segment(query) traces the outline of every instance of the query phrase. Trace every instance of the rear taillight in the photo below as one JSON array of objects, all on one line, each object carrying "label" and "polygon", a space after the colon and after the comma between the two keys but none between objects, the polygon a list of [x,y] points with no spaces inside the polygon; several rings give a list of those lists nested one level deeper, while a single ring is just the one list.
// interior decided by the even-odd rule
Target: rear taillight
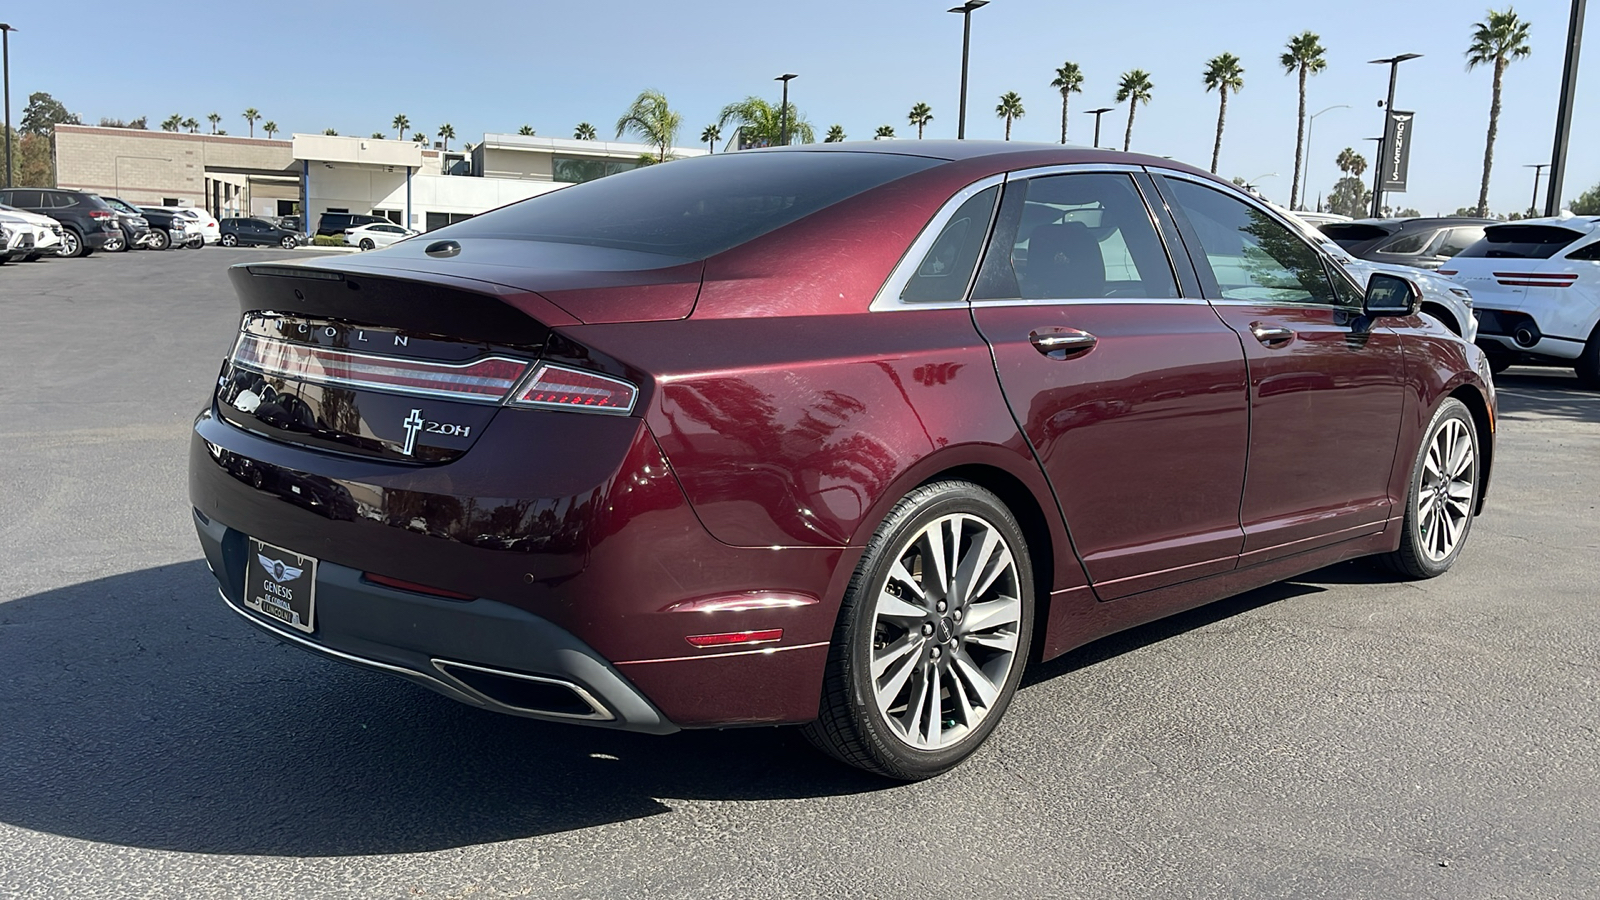
[{"label": "rear taillight", "polygon": [[455,364],[391,358],[292,343],[243,333],[234,353],[234,363],[248,369],[307,382],[495,404],[505,399],[530,366],[527,362],[503,357],[488,357],[468,363]]},{"label": "rear taillight", "polygon": [[637,395],[637,388],[628,382],[585,371],[548,364],[540,364],[529,380],[519,388],[511,401],[511,405],[569,410],[581,410],[626,415],[632,411]]},{"label": "rear taillight", "polygon": [[1453,270],[1442,269],[1438,270],[1438,275],[1449,277],[1458,274],[1458,270]]},{"label": "rear taillight", "polygon": [[90,210],[89,215],[92,219],[101,220],[113,218],[115,214],[113,212],[106,210]]}]

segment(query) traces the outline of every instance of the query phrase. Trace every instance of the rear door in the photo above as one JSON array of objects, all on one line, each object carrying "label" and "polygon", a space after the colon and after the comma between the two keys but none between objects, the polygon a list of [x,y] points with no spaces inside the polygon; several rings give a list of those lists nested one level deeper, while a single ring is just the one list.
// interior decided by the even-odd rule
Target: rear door
[{"label": "rear door", "polygon": [[1403,352],[1399,335],[1363,316],[1361,291],[1299,235],[1264,208],[1238,195],[1184,176],[1172,175],[1156,179],[1178,221],[1208,297],[1242,344],[1249,371],[1251,417],[1248,471],[1240,513],[1245,536],[1241,566],[1261,562],[1383,529],[1394,505],[1387,491],[1398,444],[1405,392]]},{"label": "rear door", "polygon": [[1238,516],[1249,428],[1245,368],[1239,341],[1201,297],[1185,294],[1132,171],[1071,167],[1008,179],[992,238],[972,294],[974,321],[992,349],[1007,403],[1051,482],[1077,550],[1101,600],[1109,600],[1234,568],[1243,538]]}]

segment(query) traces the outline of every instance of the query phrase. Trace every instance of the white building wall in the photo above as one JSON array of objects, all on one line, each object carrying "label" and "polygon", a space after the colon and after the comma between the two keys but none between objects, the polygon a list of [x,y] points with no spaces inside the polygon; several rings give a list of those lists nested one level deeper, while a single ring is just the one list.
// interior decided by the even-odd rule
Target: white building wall
[{"label": "white building wall", "polygon": [[[409,227],[423,230],[429,212],[475,215],[494,208],[564,187],[559,183],[414,173],[411,178],[411,198]],[[403,170],[391,172],[382,167],[313,163],[309,170],[310,223],[330,208],[363,214],[381,214],[388,210],[405,211],[407,207],[406,176]]]}]

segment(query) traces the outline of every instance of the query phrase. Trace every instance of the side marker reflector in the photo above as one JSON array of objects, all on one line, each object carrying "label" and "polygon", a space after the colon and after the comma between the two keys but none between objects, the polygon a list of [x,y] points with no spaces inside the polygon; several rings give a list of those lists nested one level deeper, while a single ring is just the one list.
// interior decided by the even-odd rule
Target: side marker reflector
[{"label": "side marker reflector", "polygon": [[733,645],[747,646],[754,644],[772,643],[780,640],[784,631],[780,628],[689,636],[685,639],[692,645],[698,647],[715,647]]}]

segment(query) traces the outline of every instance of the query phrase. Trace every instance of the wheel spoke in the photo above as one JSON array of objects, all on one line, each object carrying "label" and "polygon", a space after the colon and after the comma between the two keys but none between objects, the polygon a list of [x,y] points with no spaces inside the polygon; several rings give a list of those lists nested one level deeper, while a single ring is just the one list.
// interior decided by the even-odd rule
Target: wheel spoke
[{"label": "wheel spoke", "polygon": [[1014,652],[1017,646],[1017,633],[1010,631],[992,631],[976,634],[970,634],[963,637],[964,642],[977,645],[992,650],[1006,652]]},{"label": "wheel spoke", "polygon": [[875,652],[871,670],[872,676],[875,681],[883,678],[885,671],[908,655],[915,659],[917,651],[920,651],[927,641],[919,632],[910,632],[883,649]]},{"label": "wheel spoke", "polygon": [[[934,594],[939,599],[943,599],[948,589],[949,568],[947,562],[944,534],[944,525],[947,520],[941,520],[931,524],[925,529],[920,538],[923,551],[924,590]],[[932,578],[926,577],[931,570]]]},{"label": "wheel spoke", "polygon": [[881,709],[887,711],[894,708],[911,676],[918,671],[921,660],[921,646],[919,642],[915,648],[918,652],[900,658],[898,667],[889,675],[888,680],[876,688],[875,692]]},{"label": "wheel spoke", "polygon": [[953,587],[946,599],[952,604],[965,602],[976,593],[971,590],[979,576],[985,574],[986,566],[1000,540],[999,536],[993,528],[984,527],[980,537],[976,540],[956,568],[953,580]]},{"label": "wheel spoke", "polygon": [[926,729],[923,733],[923,743],[927,746],[938,746],[942,731],[942,698],[941,669],[937,666],[928,666],[928,679],[931,685],[925,694],[927,700]]},{"label": "wheel spoke", "polygon": [[973,661],[963,649],[956,651],[955,666],[960,676],[957,680],[965,682],[974,691],[981,706],[986,709],[992,708],[999,695],[1000,689]]},{"label": "wheel spoke", "polygon": [[994,600],[970,606],[959,630],[962,635],[971,635],[977,632],[988,631],[1002,626],[1019,622],[1021,615],[1021,602],[1015,598],[1001,596]]},{"label": "wheel spoke", "polygon": [[890,572],[889,582],[900,584],[910,589],[917,600],[927,604],[926,594],[922,586],[905,566],[904,559],[896,561]]},{"label": "wheel spoke", "polygon": [[924,620],[927,616],[927,609],[907,602],[889,591],[881,591],[877,612],[880,617],[896,620],[906,620],[917,622]]}]

